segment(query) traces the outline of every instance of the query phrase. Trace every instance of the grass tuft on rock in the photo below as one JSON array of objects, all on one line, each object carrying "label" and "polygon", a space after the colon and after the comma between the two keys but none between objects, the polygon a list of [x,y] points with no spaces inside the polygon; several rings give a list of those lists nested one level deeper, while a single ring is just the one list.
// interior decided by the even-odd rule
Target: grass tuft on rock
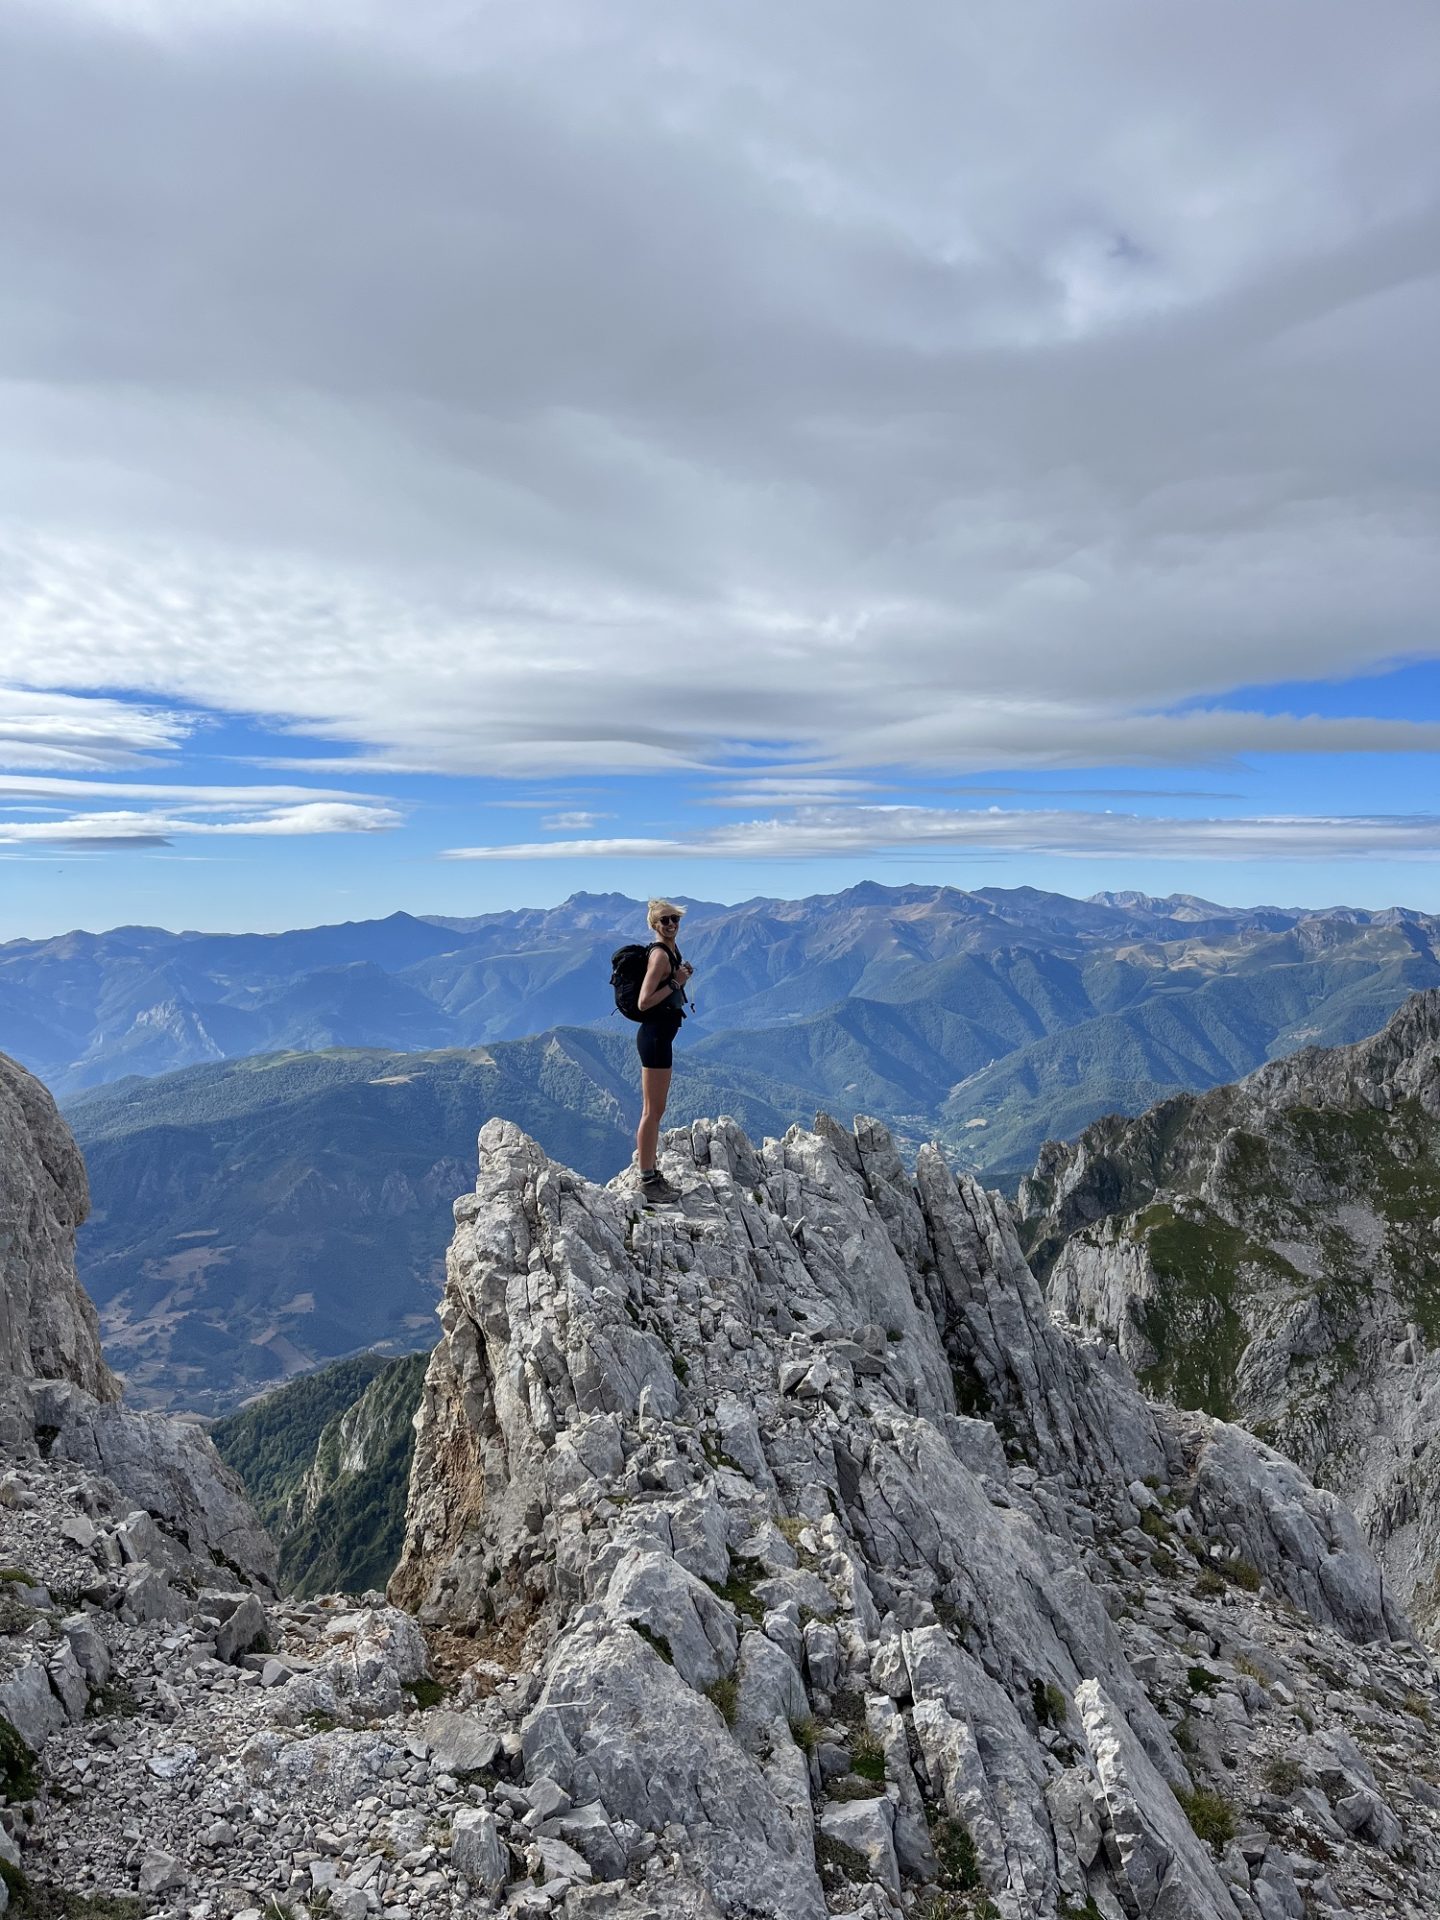
[{"label": "grass tuft on rock", "polygon": [[36,1757],[8,1718],[0,1715],[0,1796],[11,1803],[31,1800],[39,1793],[40,1775]]},{"label": "grass tuft on rock", "polygon": [[851,1744],[851,1769],[854,1774],[867,1781],[883,1784],[885,1779],[885,1755],[883,1743],[866,1727],[858,1732]]},{"label": "grass tuft on rock", "polygon": [[961,1893],[979,1890],[983,1885],[975,1842],[969,1828],[963,1820],[949,1815],[940,1815],[930,1821],[929,1836],[938,1861],[940,1886],[944,1891]]},{"label": "grass tuft on rock", "polygon": [[818,1747],[820,1739],[819,1727],[813,1715],[807,1714],[791,1720],[789,1724],[791,1734],[797,1746],[808,1755],[814,1753]]},{"label": "grass tuft on rock", "polygon": [[705,1695],[720,1713],[727,1727],[734,1727],[738,1703],[738,1681],[732,1676],[722,1676],[705,1689]]},{"label": "grass tuft on rock", "polygon": [[1238,1829],[1235,1812],[1230,1803],[1217,1793],[1203,1787],[1188,1791],[1181,1789],[1176,1792],[1176,1798],[1198,1838],[1218,1854],[1233,1840]]}]

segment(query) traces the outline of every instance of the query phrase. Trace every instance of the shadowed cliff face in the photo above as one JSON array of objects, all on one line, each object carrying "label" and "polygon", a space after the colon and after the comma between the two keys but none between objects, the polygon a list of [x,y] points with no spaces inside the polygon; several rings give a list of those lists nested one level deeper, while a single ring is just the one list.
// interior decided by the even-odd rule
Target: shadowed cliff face
[{"label": "shadowed cliff face", "polygon": [[89,1207],[84,1163],[47,1090],[14,1062],[0,1054],[0,1450],[10,1459],[34,1458],[37,1450],[111,1483],[135,1507],[164,1522],[201,1575],[224,1563],[266,1585],[274,1579],[275,1550],[256,1520],[238,1479],[221,1462],[207,1436],[191,1423],[135,1413],[121,1404],[121,1384],[102,1359],[95,1308],[75,1277],[74,1236]]},{"label": "shadowed cliff face", "polygon": [[[1126,1364],[1052,1325],[1004,1204],[924,1149],[912,1182],[883,1129],[864,1121],[846,1135],[825,1118],[756,1150],[730,1122],[702,1122],[668,1137],[662,1159],[682,1206],[648,1213],[626,1180],[597,1188],[555,1164],[508,1122],[482,1129],[477,1190],[458,1201],[441,1321],[419,1414],[404,1551],[390,1597],[509,1652],[518,1674],[508,1735],[532,1791],[556,1789],[555,1835],[581,1851],[599,1880],[617,1883],[663,1849],[690,1890],[676,1913],[799,1917],[895,1913],[924,1887],[978,1913],[982,1891],[1008,1920],[1091,1912],[1225,1920],[1299,1910],[1281,1802],[1251,1853],[1219,1860],[1181,1808],[1197,1789],[1253,1809],[1268,1797],[1261,1770],[1299,1739],[1339,1742],[1344,1731],[1305,1666],[1314,1645],[1428,1701],[1436,1686],[1347,1510],[1239,1428],[1144,1401]],[[1417,1803],[1393,1871],[1413,1891],[1440,1862],[1434,1814]],[[1342,1836],[1334,1873],[1359,1889],[1369,1868]],[[606,1915],[642,1914],[618,1885]],[[1289,1676],[1272,1695],[1249,1672]]]},{"label": "shadowed cliff face", "polygon": [[121,1386],[102,1359],[96,1311],[74,1276],[75,1233],[89,1211],[89,1193],[83,1161],[46,1088],[16,1063],[0,1054],[0,1271],[0,1370],[19,1377],[68,1379],[104,1401],[118,1401]]},{"label": "shadowed cliff face", "polygon": [[1148,1389],[1180,1403],[1236,1418],[1289,1455],[1352,1506],[1403,1602],[1431,1629],[1440,1615],[1440,1246],[1440,991],[1413,996],[1379,1036],[1345,1049],[1305,1051],[1214,1093],[1170,1101],[1135,1120],[1101,1122],[1072,1146],[1048,1148],[1019,1199],[1025,1230],[1057,1314],[1114,1339]]}]

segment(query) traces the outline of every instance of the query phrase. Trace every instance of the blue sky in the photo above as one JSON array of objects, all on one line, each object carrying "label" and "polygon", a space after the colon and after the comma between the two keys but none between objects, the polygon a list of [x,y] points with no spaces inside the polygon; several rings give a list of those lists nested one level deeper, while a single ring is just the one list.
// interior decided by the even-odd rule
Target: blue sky
[{"label": "blue sky", "polygon": [[463,913],[612,889],[724,898],[830,891],[864,877],[1440,909],[1440,403],[1440,16],[1398,0],[1381,36],[1361,10],[1070,4],[918,6],[897,20],[851,4],[694,9],[565,0],[522,12],[322,0],[303,17],[268,0],[230,0],[201,17],[178,1],[22,0],[0,19],[0,225],[12,286],[0,325],[0,938],[128,922],[267,928],[395,910]]}]

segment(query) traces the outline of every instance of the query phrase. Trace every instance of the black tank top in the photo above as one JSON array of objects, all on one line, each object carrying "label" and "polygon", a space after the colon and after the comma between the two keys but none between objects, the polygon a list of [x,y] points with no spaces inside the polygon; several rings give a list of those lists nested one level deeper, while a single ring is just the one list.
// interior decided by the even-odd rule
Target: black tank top
[{"label": "black tank top", "polygon": [[[641,1019],[648,1022],[673,1021],[677,1028],[685,1016],[685,993],[682,985],[676,984],[667,999],[642,1014]],[[652,943],[651,951],[658,947],[671,958],[672,977],[682,962],[682,957],[677,947],[671,954],[664,942]]]}]

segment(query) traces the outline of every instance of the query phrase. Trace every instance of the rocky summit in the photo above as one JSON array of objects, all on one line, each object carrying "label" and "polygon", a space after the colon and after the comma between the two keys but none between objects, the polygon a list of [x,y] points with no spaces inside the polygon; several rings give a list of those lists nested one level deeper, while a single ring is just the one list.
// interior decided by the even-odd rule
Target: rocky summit
[{"label": "rocky summit", "polygon": [[1145,1401],[1121,1358],[1052,1325],[1004,1204],[924,1149],[912,1181],[884,1130],[861,1123],[851,1135],[824,1120],[757,1149],[723,1120],[669,1136],[662,1162],[682,1205],[648,1213],[629,1184],[587,1185],[503,1121],[481,1131],[478,1188],[459,1202],[437,1346],[421,1400],[405,1552],[389,1591],[424,1622],[472,1633],[522,1676],[481,1708],[529,1796],[527,1865],[564,1912],[815,1920],[821,1915],[1167,1916],[1167,1920],[1429,1912],[1440,1864],[1440,1806],[1431,1729],[1440,1691],[1351,1515],[1285,1459],[1234,1425]]},{"label": "rocky summit", "polygon": [[[1144,1397],[1119,1351],[1052,1324],[1005,1205],[926,1148],[912,1178],[882,1128],[821,1121],[757,1148],[725,1120],[667,1136],[661,1161],[682,1202],[647,1212],[627,1179],[596,1187],[555,1163],[508,1121],[483,1127],[476,1189],[458,1202],[440,1325],[419,1409],[403,1554],[387,1595],[284,1600],[237,1488],[194,1425],[132,1412],[57,1372],[13,1375],[0,1497],[0,1887],[18,1912],[175,1920],[367,1920],[502,1914],[517,1920],[983,1920],[1290,1920],[1432,1915],[1440,1868],[1439,1680],[1346,1506],[1241,1427]],[[67,1229],[21,1231],[0,1217],[0,1284],[10,1291],[12,1250],[50,1246],[62,1284]]]},{"label": "rocky summit", "polygon": [[1381,1560],[1393,1591],[1428,1630],[1440,1619],[1440,990],[1413,995],[1379,1035],[1346,1048],[1306,1050],[1205,1096],[1177,1096],[1135,1120],[1114,1119],[1089,1127],[1074,1145],[1049,1147],[1021,1192],[1020,1209],[1055,1313],[1117,1343],[1151,1391],[1240,1420],[1344,1497]]}]

